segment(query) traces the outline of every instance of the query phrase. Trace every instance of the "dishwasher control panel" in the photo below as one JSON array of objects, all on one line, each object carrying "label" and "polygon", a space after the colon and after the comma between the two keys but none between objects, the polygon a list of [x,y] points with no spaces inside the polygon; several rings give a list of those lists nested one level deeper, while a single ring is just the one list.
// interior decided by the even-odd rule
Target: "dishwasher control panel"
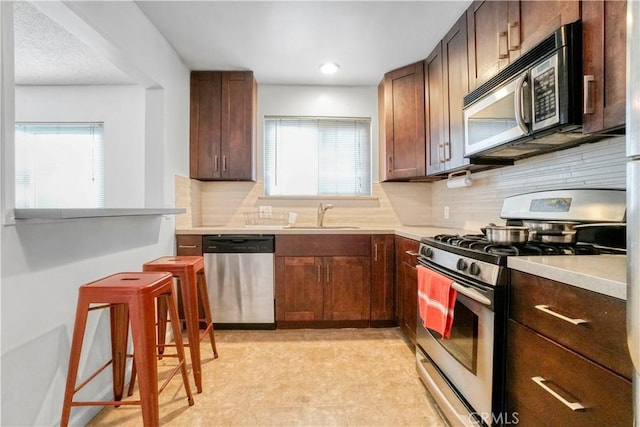
[{"label": "dishwasher control panel", "polygon": [[275,235],[205,235],[203,238],[203,253],[275,253]]}]

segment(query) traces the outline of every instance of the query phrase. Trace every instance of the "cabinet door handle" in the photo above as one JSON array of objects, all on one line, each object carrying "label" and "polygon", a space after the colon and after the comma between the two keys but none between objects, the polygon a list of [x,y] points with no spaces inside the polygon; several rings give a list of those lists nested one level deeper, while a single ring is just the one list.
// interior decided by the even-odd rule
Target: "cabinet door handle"
[{"label": "cabinet door handle", "polygon": [[392,164],[392,156],[389,156],[388,159],[388,171],[391,172],[393,171]]},{"label": "cabinet door handle", "polygon": [[554,311],[550,310],[548,305],[536,305],[535,308],[545,313],[575,325],[579,325],[581,324],[588,323],[588,321],[583,319],[575,319],[567,317]]},{"label": "cabinet door handle", "polygon": [[326,267],[326,282],[329,283],[330,281],[330,267],[328,264]]},{"label": "cabinet door handle", "polygon": [[215,155],[214,158],[214,169],[216,172],[219,171],[219,159],[218,155]]},{"label": "cabinet door handle", "polygon": [[587,115],[595,113],[595,109],[593,105],[593,96],[591,95],[592,91],[591,90],[595,81],[594,75],[583,75],[583,114]]},{"label": "cabinet door handle", "polygon": [[507,38],[507,31],[498,31],[497,34],[497,42],[498,58],[501,59],[506,59],[508,56],[508,46],[505,50],[503,54],[502,47],[502,42],[503,38]]},{"label": "cabinet door handle", "polygon": [[223,169],[222,169],[224,173],[227,169],[227,159],[225,154],[223,157],[222,155],[223,162],[222,160]]},{"label": "cabinet door handle", "polygon": [[441,148],[441,154],[439,162],[441,163],[445,163],[446,159],[446,154],[445,147],[446,143],[441,143],[440,145],[439,143],[439,148]]},{"label": "cabinet door handle", "polygon": [[178,248],[183,249],[193,249],[197,248],[197,245],[178,245]]},{"label": "cabinet door handle", "polygon": [[[511,51],[517,51],[520,47],[520,42],[519,21],[508,22],[508,34],[507,32],[508,50]],[[514,39],[518,41],[514,44]],[[516,36],[518,37],[514,37],[514,33]]]},{"label": "cabinet door handle", "polygon": [[445,161],[450,161],[451,159],[451,145],[450,141],[446,141],[448,142],[445,142],[445,151],[444,149],[445,155]]},{"label": "cabinet door handle", "polygon": [[317,280],[320,284],[321,280],[321,266],[319,263],[317,266]]},{"label": "cabinet door handle", "polygon": [[577,402],[570,402],[568,401],[556,392],[543,383],[547,380],[545,378],[538,376],[531,378],[533,381],[559,401],[569,408],[574,411],[580,411],[586,409],[583,405]]},{"label": "cabinet door handle", "polygon": [[377,262],[378,260],[378,244],[376,244],[378,243],[374,244],[374,261]]}]

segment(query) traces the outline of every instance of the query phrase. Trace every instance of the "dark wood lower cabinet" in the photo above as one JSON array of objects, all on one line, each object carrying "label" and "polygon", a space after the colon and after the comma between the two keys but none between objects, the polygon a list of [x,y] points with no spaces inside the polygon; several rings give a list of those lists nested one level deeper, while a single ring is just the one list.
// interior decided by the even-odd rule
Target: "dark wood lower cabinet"
[{"label": "dark wood lower cabinet", "polygon": [[[630,381],[606,369],[601,366],[509,319],[508,330],[508,342],[507,379],[508,383],[507,396],[508,413],[517,413],[520,426],[561,426],[565,427],[606,426],[632,426],[632,390]],[[580,405],[585,409],[569,408],[569,404]]]},{"label": "dark wood lower cabinet", "polygon": [[370,315],[370,262],[369,257],[333,257],[322,259],[321,272],[321,280],[324,280],[324,320],[335,321],[369,321]]},{"label": "dark wood lower cabinet", "polygon": [[276,288],[276,321],[316,321],[323,320],[324,301],[324,284],[319,280],[320,274],[320,263],[316,257],[276,257],[276,276],[278,280]]},{"label": "dark wood lower cabinet", "polygon": [[288,235],[276,237],[276,320],[278,328],[319,327],[368,327],[370,322],[371,286],[370,235]]},{"label": "dark wood lower cabinet", "polygon": [[627,348],[624,330],[626,311],[624,301],[604,295],[522,272],[513,271],[511,276],[507,338],[507,371],[506,382],[507,414],[516,414],[521,426],[633,426],[631,371],[632,367]]},{"label": "dark wood lower cabinet", "polygon": [[195,256],[203,256],[202,235],[176,235],[176,255]]},{"label": "dark wood lower cabinet", "polygon": [[395,239],[395,235],[371,235],[371,303],[370,307],[371,327],[386,327],[397,326],[394,314],[394,307],[396,303],[394,292],[394,274],[395,266],[394,261]]},{"label": "dark wood lower cabinet", "polygon": [[402,237],[396,237],[396,283],[397,291],[396,316],[398,324],[401,328],[404,334],[415,344],[416,339],[417,317],[417,256],[420,242]]}]

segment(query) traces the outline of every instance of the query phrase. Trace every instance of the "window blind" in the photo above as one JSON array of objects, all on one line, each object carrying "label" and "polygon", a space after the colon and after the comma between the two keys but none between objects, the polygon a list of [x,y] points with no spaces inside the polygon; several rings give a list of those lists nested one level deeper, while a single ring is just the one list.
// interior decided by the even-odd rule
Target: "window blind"
[{"label": "window blind", "polygon": [[265,191],[267,195],[371,195],[371,118],[311,117],[265,117]]},{"label": "window blind", "polygon": [[15,137],[15,202],[17,208],[99,208],[104,206],[104,123],[17,123]]}]

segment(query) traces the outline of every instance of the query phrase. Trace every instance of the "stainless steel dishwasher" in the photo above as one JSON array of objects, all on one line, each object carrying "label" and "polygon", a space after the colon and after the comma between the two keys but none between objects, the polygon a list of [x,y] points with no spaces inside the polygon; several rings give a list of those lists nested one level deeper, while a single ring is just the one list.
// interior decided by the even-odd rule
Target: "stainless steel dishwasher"
[{"label": "stainless steel dishwasher", "polygon": [[223,329],[275,329],[274,298],[274,265],[275,239],[273,235],[205,235],[203,239],[203,249],[206,275],[213,320],[216,327]]}]

